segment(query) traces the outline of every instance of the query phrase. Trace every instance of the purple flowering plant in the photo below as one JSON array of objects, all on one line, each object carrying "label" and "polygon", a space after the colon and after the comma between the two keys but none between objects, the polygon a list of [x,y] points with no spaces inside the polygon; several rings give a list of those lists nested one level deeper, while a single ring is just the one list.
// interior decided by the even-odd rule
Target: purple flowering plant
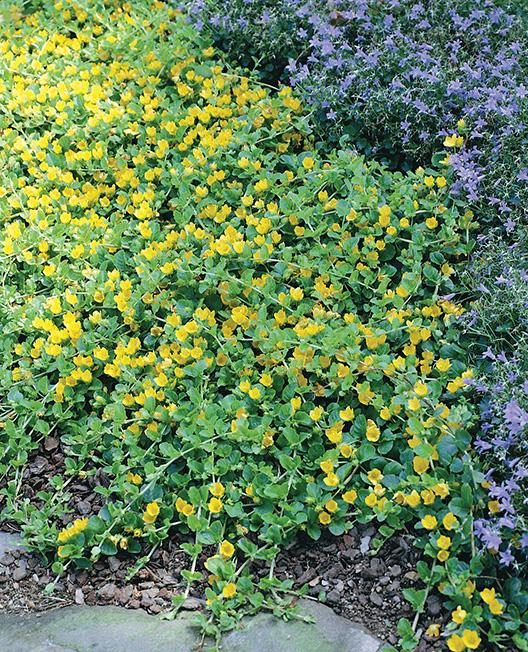
[{"label": "purple flowering plant", "polygon": [[473,357],[481,372],[475,388],[481,400],[481,428],[473,445],[484,467],[489,496],[487,517],[476,519],[475,532],[480,543],[498,558],[500,565],[518,574],[524,574],[528,565],[528,400],[528,248],[526,232],[517,228],[509,243],[500,232],[494,231],[480,237],[478,253],[468,267],[463,279],[468,290],[475,299],[463,320],[463,326],[474,345]]},{"label": "purple flowering plant", "polygon": [[257,68],[266,81],[284,80],[295,87],[313,111],[321,132],[332,141],[345,135],[368,154],[377,154],[400,166],[427,162],[445,138],[458,128],[464,136],[464,146],[451,158],[456,175],[455,192],[462,193],[486,215],[525,216],[528,191],[528,34],[519,11],[520,3],[497,0],[436,0],[430,3],[411,0],[237,0],[225,3],[214,0],[194,0],[194,10],[232,60]]}]

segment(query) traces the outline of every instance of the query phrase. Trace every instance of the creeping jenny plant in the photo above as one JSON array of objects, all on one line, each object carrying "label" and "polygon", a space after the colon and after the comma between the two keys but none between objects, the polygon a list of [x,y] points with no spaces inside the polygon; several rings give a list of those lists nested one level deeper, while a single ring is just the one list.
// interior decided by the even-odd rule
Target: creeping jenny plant
[{"label": "creeping jenny plant", "polygon": [[[213,635],[235,626],[241,614],[281,605],[269,595],[285,594],[291,586],[273,577],[273,561],[282,545],[301,530],[318,539],[324,529],[340,536],[354,521],[379,523],[380,540],[405,527],[414,529],[424,559],[417,568],[426,588],[406,594],[419,614],[430,590],[441,590],[454,614],[444,633],[452,650],[476,649],[485,637],[500,642],[520,616],[518,605],[504,601],[505,588],[478,579],[485,561],[471,552],[472,519],[483,493],[469,453],[472,412],[465,399],[467,370],[453,321],[464,309],[450,300],[456,269],[469,251],[473,215],[460,209],[447,193],[450,172],[445,159],[434,169],[401,175],[342,150],[321,157],[305,134],[302,105],[287,87],[274,95],[238,73],[224,70],[210,45],[200,40],[165,3],[80,2],[74,5],[59,1],[27,15],[16,14],[2,27],[0,101],[2,107],[0,168],[1,374],[2,516],[19,522],[30,545],[53,556],[57,574],[71,564],[86,567],[103,555],[147,552],[169,536],[179,537],[191,561],[182,574],[190,586],[207,575],[209,615],[197,616],[205,632]],[[51,433],[59,437],[66,459],[46,491],[29,500],[23,490],[24,467]],[[83,519],[71,508],[71,482],[103,473],[106,483],[94,487],[105,506]],[[269,560],[269,578],[254,579],[250,561]],[[411,649],[415,630],[405,620],[400,627],[403,648]]]}]

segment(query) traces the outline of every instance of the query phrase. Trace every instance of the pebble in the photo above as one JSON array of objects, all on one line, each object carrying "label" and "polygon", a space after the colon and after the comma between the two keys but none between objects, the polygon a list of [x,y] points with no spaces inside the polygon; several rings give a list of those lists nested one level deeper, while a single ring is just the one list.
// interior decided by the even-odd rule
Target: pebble
[{"label": "pebble", "polygon": [[371,537],[369,536],[363,536],[360,541],[360,551],[363,555],[364,554],[369,551]]},{"label": "pebble", "polygon": [[109,600],[115,596],[117,588],[115,584],[111,583],[106,584],[97,591],[98,595],[103,598]]},{"label": "pebble", "polygon": [[327,594],[326,598],[328,603],[331,604],[336,604],[340,601],[341,597],[341,592],[334,589]]},{"label": "pebble", "polygon": [[202,609],[204,605],[204,601],[194,597],[189,597],[185,599],[182,605],[182,609],[190,611],[193,611]]},{"label": "pebble", "polygon": [[12,577],[14,581],[18,582],[22,580],[27,577],[27,565],[25,561],[22,561],[14,570],[12,574]]},{"label": "pebble", "polygon": [[379,594],[374,591],[370,594],[370,601],[375,605],[380,607],[383,606],[383,599]]},{"label": "pebble", "polygon": [[389,572],[393,577],[397,577],[401,575],[402,570],[400,565],[393,565],[389,567]]}]

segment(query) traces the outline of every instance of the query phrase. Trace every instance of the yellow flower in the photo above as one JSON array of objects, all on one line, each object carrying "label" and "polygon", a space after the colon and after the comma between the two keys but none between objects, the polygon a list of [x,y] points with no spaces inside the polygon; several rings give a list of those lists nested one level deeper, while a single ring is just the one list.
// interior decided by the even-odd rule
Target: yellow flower
[{"label": "yellow flower", "polygon": [[488,502],[487,504],[489,512],[495,514],[500,512],[500,505],[499,501],[495,500],[493,500]]},{"label": "yellow flower", "polygon": [[261,193],[268,189],[269,185],[269,182],[265,179],[261,179],[255,183],[255,190],[257,193]]},{"label": "yellow flower", "polygon": [[304,295],[303,289],[301,288],[290,288],[290,295],[293,300],[297,301],[301,301]]},{"label": "yellow flower", "polygon": [[451,366],[451,362],[447,359],[441,358],[436,362],[436,368],[442,373],[444,373],[448,371]]},{"label": "yellow flower", "polygon": [[58,535],[58,540],[60,543],[64,543],[84,530],[88,525],[89,521],[87,517],[83,517],[85,518],[77,519],[72,523],[65,529],[61,531]]},{"label": "yellow flower", "polygon": [[448,537],[444,535],[440,535],[436,541],[438,548],[445,550],[446,550],[450,547],[452,542],[451,541],[450,537]]},{"label": "yellow flower", "polygon": [[295,414],[295,413],[300,407],[302,403],[302,401],[301,397],[297,396],[295,397],[294,397],[290,400],[290,404],[292,409],[292,413]]},{"label": "yellow flower", "polygon": [[438,226],[438,221],[433,215],[425,220],[425,222],[428,228],[432,230]]},{"label": "yellow flower", "polygon": [[440,625],[438,624],[430,624],[426,631],[426,636],[430,637],[431,638],[438,638],[440,635]]},{"label": "yellow flower", "polygon": [[323,481],[327,486],[331,487],[335,487],[339,485],[339,480],[338,476],[334,473],[329,473],[323,480]]},{"label": "yellow flower", "polygon": [[214,497],[213,496],[208,503],[208,507],[210,512],[215,513],[219,513],[223,508],[223,504],[218,498]]},{"label": "yellow flower", "polygon": [[419,398],[415,397],[412,397],[408,402],[408,406],[410,410],[415,411],[419,410],[421,405],[420,402]]},{"label": "yellow flower", "polygon": [[321,469],[324,473],[328,474],[332,472],[334,468],[334,463],[330,460],[324,460],[319,465]]},{"label": "yellow flower", "polygon": [[459,605],[456,610],[453,611],[451,615],[453,621],[458,624],[462,624],[467,616],[467,612]]},{"label": "yellow flower", "polygon": [[273,383],[272,375],[268,374],[263,374],[260,379],[261,384],[266,387],[270,387]]},{"label": "yellow flower", "polygon": [[311,170],[314,166],[315,162],[313,158],[309,156],[308,156],[303,159],[302,163],[303,167],[307,170]]},{"label": "yellow flower", "polygon": [[243,380],[239,383],[239,387],[241,390],[242,391],[246,393],[249,392],[251,386],[249,381],[246,379],[244,380]]},{"label": "yellow flower", "polygon": [[480,637],[476,631],[467,629],[468,630],[463,630],[462,635],[462,640],[467,648],[473,650],[478,648],[481,641]]},{"label": "yellow flower", "polygon": [[148,503],[143,514],[143,521],[148,524],[153,524],[159,514],[160,510],[158,503],[156,501]]},{"label": "yellow flower", "polygon": [[223,496],[225,492],[225,488],[221,482],[215,482],[210,485],[209,490],[209,491],[214,497],[219,498]]},{"label": "yellow flower", "polygon": [[369,493],[365,499],[365,504],[370,507],[374,507],[377,503],[378,501],[377,497],[375,493]]},{"label": "yellow flower", "polygon": [[313,408],[309,413],[310,418],[314,421],[316,421],[320,419],[323,413],[323,408],[319,406]]},{"label": "yellow flower", "polygon": [[331,515],[325,511],[321,511],[319,515],[319,522],[324,525],[328,525],[331,521]]},{"label": "yellow flower", "polygon": [[457,634],[453,634],[447,641],[448,649],[452,652],[463,652],[466,648],[465,644],[461,637]]},{"label": "yellow flower", "polygon": [[424,182],[426,186],[426,187],[431,188],[434,186],[435,181],[434,177],[430,176],[426,176],[425,178],[424,176]]},{"label": "yellow flower", "polygon": [[348,504],[352,504],[356,501],[357,497],[357,492],[353,489],[346,491],[342,496],[343,500]]},{"label": "yellow flower", "polygon": [[495,589],[493,588],[490,589],[486,588],[481,591],[480,595],[482,599],[488,606],[492,614],[496,615],[500,615],[503,610],[503,605],[497,600],[496,595]]},{"label": "yellow flower", "polygon": [[417,395],[421,397],[425,397],[428,393],[428,389],[424,382],[420,381],[416,382],[414,386],[414,390]]},{"label": "yellow flower", "polygon": [[415,456],[413,460],[413,469],[417,474],[421,475],[427,471],[429,467],[429,461],[426,459],[419,456]]},{"label": "yellow flower", "polygon": [[428,530],[430,530],[434,529],[437,525],[437,520],[435,516],[431,515],[427,515],[421,519],[421,523],[424,528]]},{"label": "yellow flower", "polygon": [[261,393],[258,387],[254,387],[250,389],[248,395],[249,393],[250,398],[254,399],[255,400],[259,399],[261,397]]},{"label": "yellow flower", "polygon": [[421,500],[420,494],[415,490],[413,490],[409,495],[405,497],[405,503],[410,506],[410,507],[415,508],[420,504]]},{"label": "yellow flower", "polygon": [[336,512],[338,509],[338,505],[336,501],[332,499],[325,503],[325,508],[328,512],[332,514]]},{"label": "yellow flower", "polygon": [[142,483],[142,479],[141,475],[133,473],[134,472],[129,471],[127,474],[127,481],[128,481],[136,485],[138,485]]},{"label": "yellow flower", "polygon": [[229,541],[225,540],[221,543],[220,548],[220,553],[225,559],[229,559],[234,553],[235,549],[233,545],[229,542]]},{"label": "yellow flower", "polygon": [[464,141],[463,137],[456,134],[453,134],[449,136],[446,136],[442,144],[446,147],[461,147]]},{"label": "yellow flower", "polygon": [[237,587],[236,586],[233,582],[229,582],[224,586],[222,590],[222,594],[224,598],[229,599],[234,597],[237,591]]},{"label": "yellow flower", "polygon": [[386,227],[390,224],[390,221],[391,209],[389,206],[385,205],[378,208],[379,216],[378,220],[381,226]]},{"label": "yellow flower", "polygon": [[380,437],[380,430],[374,421],[370,419],[367,420],[366,437],[370,442],[377,442]]},{"label": "yellow flower", "polygon": [[353,419],[354,417],[354,411],[352,407],[348,407],[344,409],[339,411],[339,415],[342,420],[345,421],[349,421]]},{"label": "yellow flower", "polygon": [[384,476],[380,470],[376,468],[375,468],[370,471],[369,471],[367,475],[368,479],[372,484],[376,484],[382,480]]},{"label": "yellow flower", "polygon": [[109,356],[108,350],[106,348],[102,347],[96,347],[93,352],[93,356],[97,359],[104,361],[108,360]]},{"label": "yellow flower", "polygon": [[458,520],[454,515],[453,513],[449,512],[443,517],[442,522],[445,529],[449,531],[455,528],[458,524]]},{"label": "yellow flower", "polygon": [[470,597],[471,598],[475,590],[475,584],[472,580],[468,580],[465,585],[463,589],[462,589],[466,596]]}]

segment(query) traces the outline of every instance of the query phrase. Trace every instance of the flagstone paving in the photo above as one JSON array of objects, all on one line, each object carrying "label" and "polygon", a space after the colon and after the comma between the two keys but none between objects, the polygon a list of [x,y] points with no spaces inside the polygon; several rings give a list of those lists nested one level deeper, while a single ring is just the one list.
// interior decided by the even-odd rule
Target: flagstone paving
[{"label": "flagstone paving", "polygon": [[5,554],[15,550],[18,550],[23,548],[20,535],[13,533],[4,532],[0,531],[0,558],[2,558]]},{"label": "flagstone paving", "polygon": [[[129,610],[117,607],[68,607],[47,612],[19,615],[10,614],[0,615],[0,650],[14,652],[189,652],[197,649],[199,636],[191,624],[192,614],[184,611],[175,621],[164,621],[141,610]],[[241,630],[229,634],[223,639],[220,649],[224,652],[378,652],[381,644],[360,627],[334,614],[327,606],[304,600],[301,604],[302,613],[314,617],[315,623],[309,623],[299,620],[285,622],[264,613],[246,620]]]}]

